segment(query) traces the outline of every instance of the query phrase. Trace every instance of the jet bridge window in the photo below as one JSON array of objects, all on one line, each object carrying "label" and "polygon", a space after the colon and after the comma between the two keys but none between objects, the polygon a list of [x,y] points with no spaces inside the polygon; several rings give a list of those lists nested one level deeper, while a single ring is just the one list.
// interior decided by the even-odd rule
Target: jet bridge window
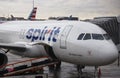
[{"label": "jet bridge window", "polygon": [[85,34],[86,33],[81,33],[83,34],[80,34],[77,40],[82,40],[82,39]]},{"label": "jet bridge window", "polygon": [[92,34],[92,38],[96,40],[104,40],[104,38],[102,34]]},{"label": "jet bridge window", "polygon": [[110,36],[107,34],[103,34],[103,35],[106,40],[110,40]]},{"label": "jet bridge window", "polygon": [[91,39],[91,34],[87,33],[86,34],[83,39],[83,40],[87,40]]}]

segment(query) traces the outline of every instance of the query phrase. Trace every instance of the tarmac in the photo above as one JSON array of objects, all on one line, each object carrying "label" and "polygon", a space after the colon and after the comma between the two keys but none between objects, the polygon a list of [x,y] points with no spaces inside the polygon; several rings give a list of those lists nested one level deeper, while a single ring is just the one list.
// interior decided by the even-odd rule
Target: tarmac
[{"label": "tarmac", "polygon": [[[49,69],[48,67],[44,67],[44,69],[43,74],[29,75],[14,76],[10,77],[3,77],[6,78],[41,78],[43,77],[38,77],[42,75],[44,76],[43,78],[80,78],[76,67],[75,65],[63,62],[62,61],[61,68],[62,69],[56,70],[49,70]],[[101,71],[101,76],[98,78],[120,78],[120,67],[117,66],[117,61],[115,62],[114,63],[109,65],[103,66],[100,67]],[[82,78],[94,78],[94,69],[95,71],[94,67],[88,67],[86,66],[84,70],[83,68],[83,73]],[[13,55],[9,53],[7,54],[9,61],[8,59],[9,63],[12,63],[25,60],[25,59],[29,59],[27,58],[22,58],[19,56]]]}]

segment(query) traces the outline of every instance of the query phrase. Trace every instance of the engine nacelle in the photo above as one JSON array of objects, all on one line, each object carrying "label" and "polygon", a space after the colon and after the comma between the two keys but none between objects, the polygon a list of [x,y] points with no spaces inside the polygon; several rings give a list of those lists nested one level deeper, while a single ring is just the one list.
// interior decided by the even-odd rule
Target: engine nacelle
[{"label": "engine nacelle", "polygon": [[0,71],[5,70],[3,69],[7,66],[5,66],[8,62],[8,58],[4,53],[0,53]]}]

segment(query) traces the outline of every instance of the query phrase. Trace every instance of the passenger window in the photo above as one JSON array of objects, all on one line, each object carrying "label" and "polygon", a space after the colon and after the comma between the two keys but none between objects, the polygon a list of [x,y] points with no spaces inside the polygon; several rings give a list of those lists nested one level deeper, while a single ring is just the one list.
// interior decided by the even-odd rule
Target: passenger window
[{"label": "passenger window", "polygon": [[103,36],[104,36],[106,40],[110,40],[110,36],[107,34],[103,34]]},{"label": "passenger window", "polygon": [[96,40],[104,40],[104,38],[102,34],[92,34],[92,38]]},{"label": "passenger window", "polygon": [[87,33],[84,37],[84,39],[82,40],[86,40],[91,39],[91,35]]},{"label": "passenger window", "polygon": [[84,33],[83,33],[79,35],[78,40],[82,40],[82,39],[84,35]]}]

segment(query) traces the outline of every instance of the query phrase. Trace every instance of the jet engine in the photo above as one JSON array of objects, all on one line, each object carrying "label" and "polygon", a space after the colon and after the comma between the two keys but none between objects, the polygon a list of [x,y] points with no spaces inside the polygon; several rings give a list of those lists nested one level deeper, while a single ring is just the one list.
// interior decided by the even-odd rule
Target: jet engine
[{"label": "jet engine", "polygon": [[0,53],[0,71],[1,71],[7,66],[5,66],[8,62],[8,57],[4,54],[6,53]]}]

